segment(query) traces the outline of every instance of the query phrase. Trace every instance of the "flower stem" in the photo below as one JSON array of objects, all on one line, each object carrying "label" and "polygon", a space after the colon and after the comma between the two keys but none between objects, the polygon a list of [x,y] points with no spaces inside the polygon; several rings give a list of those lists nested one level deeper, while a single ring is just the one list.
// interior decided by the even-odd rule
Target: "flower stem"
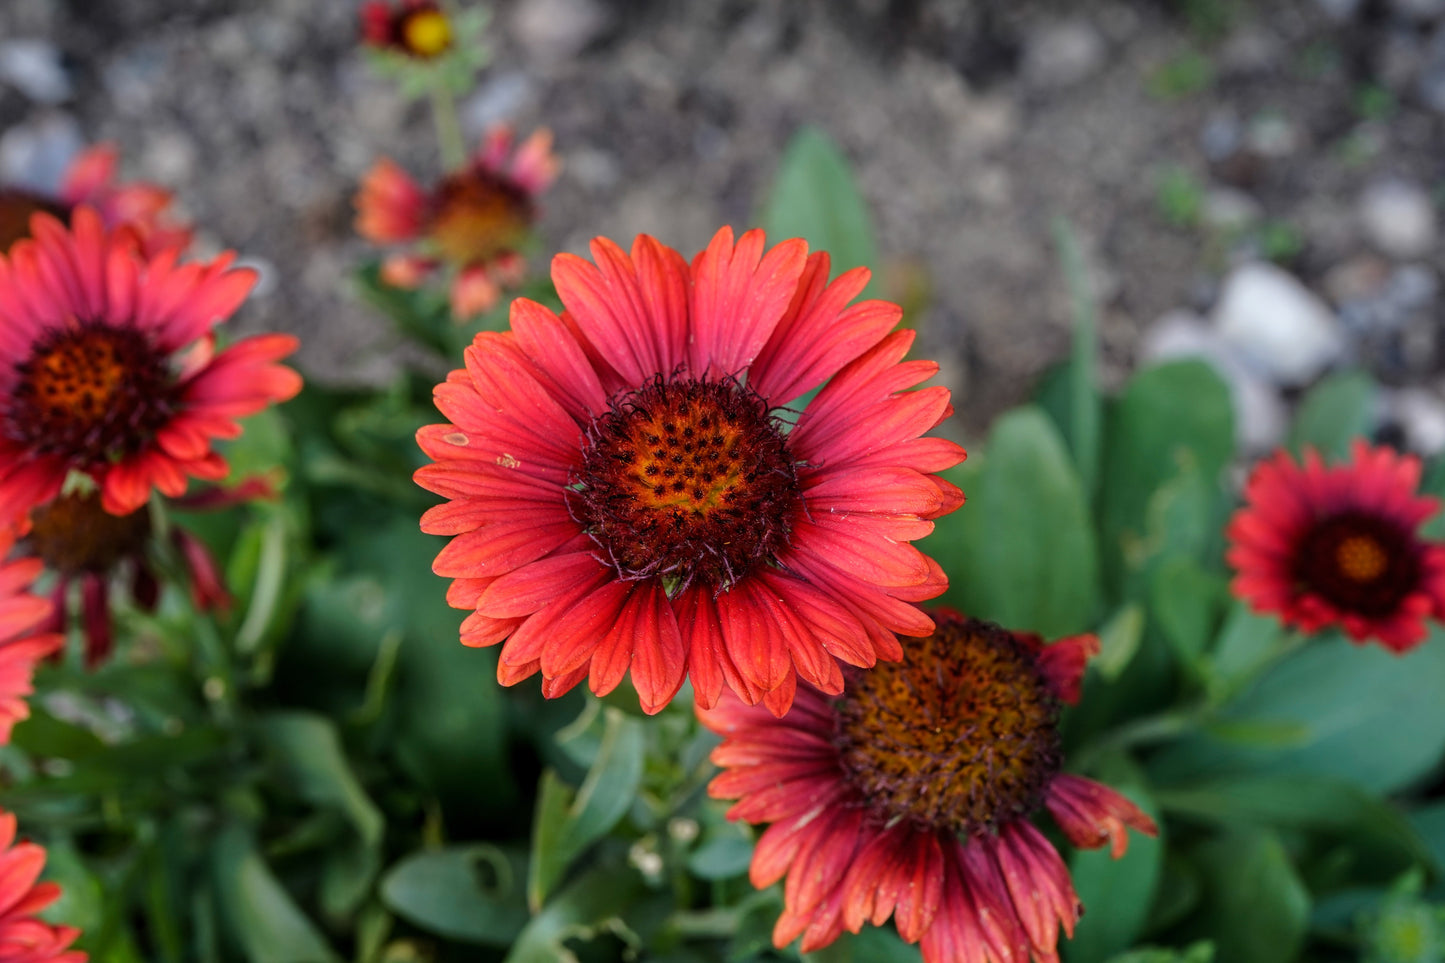
[{"label": "flower stem", "polygon": [[446,170],[451,171],[458,169],[465,163],[466,151],[454,100],[451,93],[442,82],[431,87],[431,99],[441,158]]}]

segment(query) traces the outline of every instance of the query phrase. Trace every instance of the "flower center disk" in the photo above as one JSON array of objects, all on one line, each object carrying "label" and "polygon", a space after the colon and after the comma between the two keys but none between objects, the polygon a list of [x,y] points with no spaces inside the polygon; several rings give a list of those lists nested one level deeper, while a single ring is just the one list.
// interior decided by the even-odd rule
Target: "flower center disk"
[{"label": "flower center disk", "polygon": [[535,214],[531,199],[523,189],[507,180],[485,171],[473,168],[451,176],[440,185],[435,196],[430,231],[432,240],[449,261],[462,265],[485,262],[515,250],[524,241]]},{"label": "flower center disk", "polygon": [[675,592],[698,580],[721,591],[759,564],[771,561],[787,542],[790,518],[802,505],[794,462],[781,429],[761,396],[735,382],[660,377],[613,399],[609,411],[595,419],[585,435],[582,466],[572,488],[571,511],[624,578],[664,577]]},{"label": "flower center disk", "polygon": [[435,57],[446,51],[452,44],[451,24],[445,13],[433,7],[421,7],[405,14],[401,21],[399,33],[404,47],[411,55],[425,59]]},{"label": "flower center disk", "polygon": [[150,442],[171,415],[175,388],[165,359],[139,331],[84,323],[56,331],[36,343],[29,358],[16,368],[18,379],[5,431],[13,439],[29,444],[42,453],[60,455],[86,466],[97,465],[109,459],[131,455]]},{"label": "flower center disk", "polygon": [[1294,576],[1304,587],[1317,593],[1341,609],[1366,615],[1385,615],[1395,610],[1401,600],[1415,588],[1420,576],[1419,560],[1411,549],[1408,536],[1377,517],[1356,513],[1347,513],[1319,521],[1301,542],[1294,561]]},{"label": "flower center disk", "polygon": [[69,576],[109,572],[120,560],[141,554],[151,533],[150,512],[141,509],[121,517],[104,512],[98,493],[63,495],[34,511],[28,540],[37,555],[52,569]]},{"label": "flower center disk", "polygon": [[941,616],[935,634],[924,640],[910,640],[902,663],[882,663],[854,677],[836,705],[838,743],[842,765],[859,792],[885,823],[904,817],[923,827],[973,835],[991,831],[1003,822],[1035,812],[1062,760],[1058,727],[1059,703],[1038,671],[1034,655],[1009,632],[986,622]]}]

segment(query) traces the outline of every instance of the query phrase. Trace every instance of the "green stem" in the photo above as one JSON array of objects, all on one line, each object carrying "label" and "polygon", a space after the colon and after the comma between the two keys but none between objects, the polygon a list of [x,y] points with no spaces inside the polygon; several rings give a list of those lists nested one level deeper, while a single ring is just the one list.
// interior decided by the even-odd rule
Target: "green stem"
[{"label": "green stem", "polygon": [[453,97],[443,82],[438,82],[431,88],[431,99],[441,158],[446,171],[453,171],[463,166],[466,159],[466,150]]}]

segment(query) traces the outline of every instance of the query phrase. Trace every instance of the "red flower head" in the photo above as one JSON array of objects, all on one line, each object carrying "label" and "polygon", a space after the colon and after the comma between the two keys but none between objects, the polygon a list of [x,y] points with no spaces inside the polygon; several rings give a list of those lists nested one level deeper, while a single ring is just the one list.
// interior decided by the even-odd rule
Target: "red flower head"
[{"label": "red flower head", "polygon": [[[14,542],[14,531],[0,529],[0,745],[9,743],[12,726],[30,715],[25,699],[33,692],[32,681],[35,668],[39,661],[57,651],[63,643],[63,636],[43,631],[53,611],[49,601],[29,593],[29,587],[42,569],[42,563],[36,558],[9,558]],[[7,960],[0,942],[0,961]]]},{"label": "red flower head", "polygon": [[66,219],[75,208],[83,204],[95,208],[106,227],[114,229],[126,225],[136,234],[147,254],[157,254],[171,247],[183,249],[189,246],[192,231],[169,220],[166,214],[172,199],[170,192],[147,182],[115,183],[118,153],[113,145],[99,145],[81,152],[71,163],[64,176],[59,196],[54,198],[12,188],[0,188],[0,254],[7,253],[15,241],[30,236],[30,221],[33,214],[42,212]]},{"label": "red flower head", "polygon": [[86,963],[86,953],[68,949],[80,933],[75,927],[50,925],[36,918],[36,914],[59,898],[61,891],[58,884],[37,882],[45,864],[46,852],[41,846],[27,842],[15,843],[16,819],[11,813],[0,813],[0,963]]},{"label": "red flower head", "polygon": [[451,20],[435,0],[404,0],[394,7],[385,0],[368,0],[361,9],[362,37],[367,46],[426,61],[441,56],[451,49],[453,42],[453,32]]},{"label": "red flower head", "polygon": [[446,177],[428,194],[394,163],[382,158],[369,172],[356,199],[358,233],[381,245],[420,241],[423,253],[393,255],[383,265],[383,277],[394,286],[414,287],[442,265],[449,265],[454,273],[451,290],[452,314],[461,319],[486,311],[496,304],[504,287],[516,285],[525,273],[525,263],[518,251],[529,236],[537,215],[535,199],[554,180],[560,165],[551,148],[551,132],[538,130],[514,151],[511,129],[497,126],[489,134],[470,164]]},{"label": "red flower head", "polygon": [[299,375],[276,362],[296,349],[296,339],[288,335],[251,336],[216,354],[212,329],[238,307],[255,281],[254,271],[230,268],[230,254],[207,264],[179,264],[175,248],[153,257],[142,254],[129,231],[108,232],[92,209],[78,208],[70,231],[49,215],[37,215],[31,223],[35,238],[20,241],[0,261],[0,520],[14,519],[57,496],[71,471],[87,474],[98,484],[105,512],[127,515],[145,503],[153,487],[170,497],[184,494],[189,475],[215,481],[227,475],[227,462],[210,447],[213,438],[232,438],[241,431],[236,419],[293,396],[302,385]]},{"label": "red flower head", "polygon": [[[114,645],[110,600],[111,585],[118,575],[127,574],[134,603],[144,610],[154,610],[161,592],[152,557],[156,551],[168,551],[188,579],[193,609],[202,612],[230,607],[231,600],[216,562],[206,544],[173,520],[169,527],[169,546],[163,546],[154,536],[151,515],[145,510],[117,516],[104,511],[99,494],[93,492],[64,494],[32,511],[27,544],[57,579],[52,599],[56,606],[49,626],[63,632],[69,622],[71,585],[79,584],[81,622],[85,636],[85,663],[92,668],[107,660]],[[275,498],[275,490],[268,480],[256,476],[233,488],[210,487],[172,502],[176,507],[191,510],[227,507],[256,499]]]},{"label": "red flower head", "polygon": [[728,817],[772,825],[760,836],[751,865],[751,881],[761,889],[785,877],[785,910],[773,932],[779,948],[801,935],[805,953],[833,942],[844,928],[855,933],[893,917],[903,940],[921,943],[924,963],[1023,963],[1031,958],[1057,963],[1058,930],[1071,934],[1081,910],[1063,859],[1028,818],[1045,807],[1074,845],[1092,848],[1109,843],[1116,858],[1127,849],[1126,825],[1153,836],[1154,822],[1120,794],[1090,780],[1060,772],[1059,708],[1077,692],[1085,660],[1098,644],[1090,635],[1046,645],[981,621],[939,613],[935,634],[909,647],[902,662],[850,673],[848,689],[839,699],[800,689],[793,710],[782,720],[726,697],[715,709],[698,711],[702,723],[725,738],[711,758],[725,770],[709,785],[712,797],[737,800]]},{"label": "red flower head", "polygon": [[[544,693],[555,697],[588,676],[593,693],[609,693],[629,671],[647,712],[660,711],[690,674],[699,704],[713,706],[725,686],[781,715],[791,705],[798,677],[833,694],[843,689],[839,660],[862,667],[903,655],[894,633],[924,637],[934,623],[911,603],[941,594],[947,581],[938,565],[908,544],[963,501],[958,489],[932,474],[963,460],[964,450],[944,439],[919,437],[951,413],[947,389],[907,390],[938,371],[930,361],[900,362],[914,340],[911,331],[891,332],[902,311],[882,301],[848,304],[867,284],[867,269],[854,269],[828,284],[829,258],[794,239],[767,251],[761,231],[738,239],[725,227],[690,266],[677,252],[643,235],[628,254],[606,238],[591,245],[596,265],[564,253],[553,260],[553,277],[566,311],[560,316],[525,298],[512,303],[510,333],[480,333],[466,352],[466,365],[435,390],[436,405],[452,423],[423,428],[418,441],[435,463],[416,472],[418,483],[450,500],[423,516],[424,531],[455,537],[436,559],[435,573],[455,579],[448,600],[473,612],[462,626],[462,642],[481,646],[503,641],[499,678],[507,685],[541,671]],[[792,424],[785,406],[821,385],[820,392]]]},{"label": "red flower head", "polygon": [[1236,569],[1232,590],[1259,612],[1276,612],[1284,622],[1311,633],[1337,623],[1358,643],[1374,637],[1394,652],[1408,651],[1426,636],[1425,618],[1445,619],[1445,547],[1421,540],[1419,527],[1439,509],[1438,499],[1416,495],[1421,472],[1420,459],[1356,441],[1350,463],[1326,468],[1316,453],[1307,451],[1302,467],[1283,451],[1257,466],[1246,487],[1245,503],[1228,525],[1228,561]]}]

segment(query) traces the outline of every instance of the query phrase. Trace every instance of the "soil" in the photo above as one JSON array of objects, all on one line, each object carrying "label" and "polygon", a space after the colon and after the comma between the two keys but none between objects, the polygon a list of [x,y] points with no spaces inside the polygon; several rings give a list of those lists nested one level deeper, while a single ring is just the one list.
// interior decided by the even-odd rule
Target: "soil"
[{"label": "soil", "polygon": [[[1383,174],[1403,176],[1432,189],[1441,179],[1445,129],[1419,87],[1437,14],[1410,17],[1377,0],[1343,16],[1322,0],[1065,3],[1028,0],[788,0],[624,3],[619,0],[511,0],[494,5],[487,37],[494,57],[462,111],[470,135],[494,120],[552,128],[567,169],[544,199],[544,249],[583,251],[590,236],[651,233],[690,254],[722,223],[750,224],[791,133],[806,123],[828,131],[851,159],[876,223],[886,282],[897,293],[927,282],[928,302],[908,320],[922,332],[918,354],[940,360],[968,435],[1029,393],[1038,375],[1067,351],[1069,307],[1050,226],[1066,217],[1081,235],[1103,312],[1101,331],[1107,379],[1117,383],[1135,362],[1141,331],[1171,307],[1207,307],[1221,272],[1249,246],[1222,242],[1190,214],[1192,190],[1229,185],[1251,197],[1282,242],[1274,256],[1316,290],[1330,269],[1368,252],[1355,212],[1362,187]],[[393,371],[396,337],[351,291],[347,275],[372,249],[353,235],[351,199],[362,173],[383,153],[425,178],[440,173],[426,104],[407,102],[370,69],[357,46],[357,5],[339,0],[8,0],[0,6],[0,38],[40,39],[60,49],[74,90],[61,104],[39,104],[0,80],[0,128],[24,131],[57,114],[74,117],[85,139],[118,142],[127,174],[170,185],[210,249],[234,247],[265,267],[265,284],[236,322],[243,331],[286,329],[303,337],[300,364],[324,381],[377,381]],[[1393,377],[1429,383],[1439,365],[1432,337],[1429,355]],[[1162,177],[1182,183],[1181,212],[1160,200]],[[1244,147],[1217,148],[1232,130]]]}]

